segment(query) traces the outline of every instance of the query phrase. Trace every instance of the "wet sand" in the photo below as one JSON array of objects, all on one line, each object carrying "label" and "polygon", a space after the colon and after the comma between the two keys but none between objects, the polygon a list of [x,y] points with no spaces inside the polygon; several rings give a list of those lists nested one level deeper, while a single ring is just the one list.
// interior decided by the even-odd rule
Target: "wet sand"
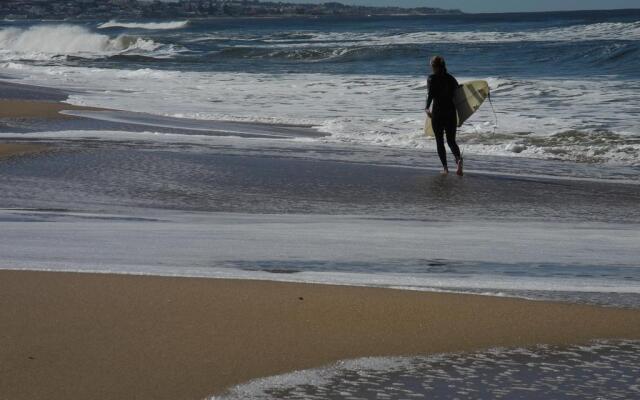
[{"label": "wet sand", "polygon": [[92,110],[91,108],[83,107],[52,101],[22,100],[13,100],[0,100],[0,119],[44,118],[47,119],[70,119],[75,117],[70,115],[62,114],[61,111],[66,110]]},{"label": "wet sand", "polygon": [[69,92],[59,89],[47,87],[24,84],[25,83],[16,83],[3,76],[0,76],[0,99],[20,100],[43,101],[53,102],[66,100],[68,98]]},{"label": "wet sand", "polygon": [[9,157],[20,156],[28,154],[38,153],[47,150],[48,146],[37,144],[28,143],[24,144],[20,143],[0,143],[0,159]]},{"label": "wet sand", "polygon": [[541,343],[554,344],[582,343],[597,338],[640,339],[640,311],[467,295],[410,292],[397,290],[268,282],[34,272],[0,271],[0,357],[2,361],[0,381],[3,396],[14,400],[92,398],[201,399],[254,378],[325,365],[338,360],[369,356],[412,355],[475,350],[498,346],[522,346]]},{"label": "wet sand", "polygon": [[0,131],[14,132],[26,132],[76,130],[148,131],[208,136],[233,136],[237,137],[277,139],[307,137],[322,137],[327,135],[307,125],[273,124],[233,121],[199,120],[175,118],[149,114],[80,106],[63,103],[70,93],[58,89],[20,84],[4,81],[0,79]]}]

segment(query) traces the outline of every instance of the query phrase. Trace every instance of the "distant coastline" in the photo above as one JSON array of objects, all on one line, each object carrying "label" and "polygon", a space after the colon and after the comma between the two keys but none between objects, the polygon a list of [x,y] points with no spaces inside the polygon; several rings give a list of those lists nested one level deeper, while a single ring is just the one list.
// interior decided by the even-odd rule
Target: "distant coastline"
[{"label": "distant coastline", "polygon": [[343,16],[348,17],[367,16],[456,15],[463,14],[462,10],[425,7],[414,8],[361,6],[347,5],[335,1],[321,4],[303,4],[276,2],[264,2],[256,0],[241,1],[203,0],[182,0],[162,3],[136,0],[123,0],[108,3],[96,0],[51,1],[46,3],[38,0],[11,0],[0,3],[0,18],[17,20],[28,19],[63,19],[68,20],[103,19],[159,19],[188,18],[192,19],[218,17],[234,18],[243,17],[302,17]]},{"label": "distant coastline", "polygon": [[545,15],[552,14],[556,15],[577,14],[575,13],[584,14],[597,12],[600,13],[618,13],[627,11],[634,12],[639,11],[640,8],[614,8],[610,9],[588,9],[566,10],[533,11],[516,11],[494,12],[479,12],[471,13],[461,12],[461,14],[468,15],[498,15],[502,16],[515,15],[524,15],[528,14],[533,15]]}]

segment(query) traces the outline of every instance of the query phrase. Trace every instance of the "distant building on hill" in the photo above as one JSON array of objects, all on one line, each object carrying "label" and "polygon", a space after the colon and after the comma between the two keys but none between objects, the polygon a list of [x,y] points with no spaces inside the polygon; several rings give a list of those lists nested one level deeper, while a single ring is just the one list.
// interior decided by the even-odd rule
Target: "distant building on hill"
[{"label": "distant building on hill", "polygon": [[299,4],[284,2],[263,2],[256,0],[179,0],[175,2],[165,2],[156,0],[5,0],[0,2],[0,18],[11,19],[55,19],[150,18],[177,18],[236,17],[285,16],[358,16],[383,15],[460,14],[460,10],[447,10],[436,8],[371,7],[365,6],[353,6],[335,2],[320,4]]}]

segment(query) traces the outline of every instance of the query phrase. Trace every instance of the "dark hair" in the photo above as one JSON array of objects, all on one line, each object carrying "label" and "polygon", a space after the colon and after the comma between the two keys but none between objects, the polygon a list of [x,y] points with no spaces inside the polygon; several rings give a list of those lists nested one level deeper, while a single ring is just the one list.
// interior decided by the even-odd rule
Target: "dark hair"
[{"label": "dark hair", "polygon": [[433,57],[432,58],[430,62],[432,67],[444,70],[446,69],[446,64],[445,60],[442,56],[438,55],[437,55]]}]

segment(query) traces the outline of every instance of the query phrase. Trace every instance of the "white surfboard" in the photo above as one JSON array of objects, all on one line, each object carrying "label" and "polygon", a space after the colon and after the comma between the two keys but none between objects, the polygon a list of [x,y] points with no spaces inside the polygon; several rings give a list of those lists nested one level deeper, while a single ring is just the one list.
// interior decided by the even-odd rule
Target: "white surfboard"
[{"label": "white surfboard", "polygon": [[[477,111],[489,95],[490,90],[487,82],[483,80],[477,80],[464,83],[457,89],[454,95],[454,103],[456,107],[458,121],[457,126],[460,127],[472,115]],[[435,135],[432,127],[431,118],[427,117],[424,130],[426,135],[429,137],[435,137]]]}]

